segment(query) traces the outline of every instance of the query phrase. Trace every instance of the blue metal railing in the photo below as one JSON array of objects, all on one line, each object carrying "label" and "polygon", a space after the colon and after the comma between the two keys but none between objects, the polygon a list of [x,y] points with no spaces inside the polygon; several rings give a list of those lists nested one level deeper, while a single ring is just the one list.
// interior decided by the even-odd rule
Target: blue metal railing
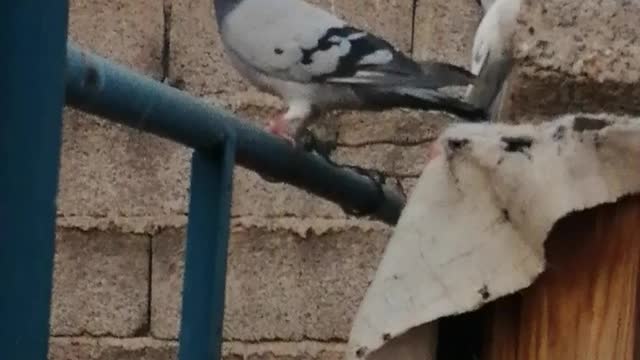
[{"label": "blue metal railing", "polygon": [[69,44],[65,52],[68,4],[66,0],[36,1],[35,0],[3,1],[0,6],[0,45],[3,50],[0,60],[0,112],[0,272],[3,280],[0,296],[0,359],[44,360],[47,353],[57,183],[63,98],[71,106],[135,128],[161,136],[194,148],[192,167],[179,354],[179,360],[211,360],[220,358],[233,167],[235,162],[270,178],[288,183],[340,204],[344,208],[395,225],[403,206],[403,197],[397,192],[347,168],[336,167],[318,155],[295,149],[284,141],[180,91],[138,74],[98,56],[84,52]]},{"label": "blue metal railing", "polygon": [[391,188],[384,187],[384,193],[380,193],[379,188],[371,179],[346,168],[336,167],[316,154],[297,150],[284,141],[271,135],[252,125],[183,92],[136,73],[101,57],[84,52],[70,44],[68,51],[67,86],[67,104],[117,122],[167,138],[193,148],[209,148],[219,144],[224,131],[233,131],[237,136],[236,155],[238,163],[263,175],[301,188],[337,203],[346,208],[392,224],[396,221],[403,206],[403,197]]},{"label": "blue metal railing", "polygon": [[67,26],[67,2],[63,0],[38,1],[32,0],[0,1],[0,132],[0,280],[0,359],[47,359],[48,326],[54,247],[55,197],[57,187],[64,85],[65,49]]},{"label": "blue metal railing", "polygon": [[219,359],[224,311],[227,253],[233,168],[235,153],[235,136],[229,132],[222,146],[218,151],[206,152],[195,152],[192,163],[191,192],[187,238],[180,338],[179,359],[185,360],[194,359]]}]

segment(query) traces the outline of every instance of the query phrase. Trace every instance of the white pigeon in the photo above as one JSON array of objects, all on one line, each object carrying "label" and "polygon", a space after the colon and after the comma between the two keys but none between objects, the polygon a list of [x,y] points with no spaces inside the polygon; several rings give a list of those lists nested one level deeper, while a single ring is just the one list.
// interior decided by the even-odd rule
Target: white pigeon
[{"label": "white pigeon", "polygon": [[236,70],[259,89],[280,97],[288,106],[287,110],[274,117],[269,123],[268,130],[293,142],[318,114],[331,110],[366,110],[379,111],[399,107],[448,112],[469,121],[485,121],[484,110],[471,106],[460,99],[441,93],[437,89],[450,86],[468,86],[475,77],[463,68],[440,62],[416,62],[397,50],[385,40],[350,25],[327,11],[300,0],[214,0],[214,11],[222,41],[226,52]]},{"label": "white pigeon", "polygon": [[471,63],[471,72],[478,77],[467,89],[465,97],[466,102],[483,109],[494,119],[496,112],[503,95],[502,88],[512,66],[512,40],[516,27],[518,14],[520,10],[521,0],[496,0],[489,8],[478,26],[474,40]]}]

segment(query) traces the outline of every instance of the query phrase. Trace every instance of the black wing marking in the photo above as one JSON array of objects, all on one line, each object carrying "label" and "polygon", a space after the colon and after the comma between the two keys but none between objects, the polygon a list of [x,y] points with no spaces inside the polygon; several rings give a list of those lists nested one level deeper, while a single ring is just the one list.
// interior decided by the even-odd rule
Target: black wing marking
[{"label": "black wing marking", "polygon": [[[344,83],[346,79],[352,78],[355,83],[362,83],[356,80],[359,72],[367,70],[367,74],[378,73],[378,82],[384,75],[405,77],[411,75],[417,75],[421,73],[420,68],[415,62],[397,50],[388,42],[374,35],[350,26],[329,28],[313,48],[302,49],[301,64],[308,66],[313,64],[313,55],[318,52],[327,50],[343,41],[347,41],[351,44],[349,52],[339,58],[335,70],[321,75],[313,76],[311,81],[318,82],[330,82],[334,79]],[[392,56],[389,61],[381,64],[360,64],[361,60],[367,56],[381,50],[387,50]],[[377,81],[375,76],[367,79],[373,82]]]}]

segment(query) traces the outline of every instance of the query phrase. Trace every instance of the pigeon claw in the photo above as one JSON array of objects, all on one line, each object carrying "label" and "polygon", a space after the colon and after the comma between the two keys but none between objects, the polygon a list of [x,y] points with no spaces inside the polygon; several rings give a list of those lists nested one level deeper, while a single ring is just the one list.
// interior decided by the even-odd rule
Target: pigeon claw
[{"label": "pigeon claw", "polygon": [[300,149],[301,147],[304,151],[311,152],[315,152],[319,155],[324,158],[329,158],[334,150],[336,149],[336,145],[335,141],[328,141],[322,140],[318,138],[308,129],[304,129],[298,134],[296,144]]}]

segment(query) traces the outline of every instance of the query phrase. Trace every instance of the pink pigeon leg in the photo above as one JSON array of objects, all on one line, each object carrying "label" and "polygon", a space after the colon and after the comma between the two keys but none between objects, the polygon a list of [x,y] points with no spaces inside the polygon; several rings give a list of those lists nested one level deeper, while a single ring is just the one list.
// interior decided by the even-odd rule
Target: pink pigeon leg
[{"label": "pink pigeon leg", "polygon": [[288,121],[284,117],[285,113],[279,113],[271,119],[268,123],[265,130],[275,135],[283,138],[290,142],[290,143],[295,144],[294,139],[289,135],[288,130]]}]

